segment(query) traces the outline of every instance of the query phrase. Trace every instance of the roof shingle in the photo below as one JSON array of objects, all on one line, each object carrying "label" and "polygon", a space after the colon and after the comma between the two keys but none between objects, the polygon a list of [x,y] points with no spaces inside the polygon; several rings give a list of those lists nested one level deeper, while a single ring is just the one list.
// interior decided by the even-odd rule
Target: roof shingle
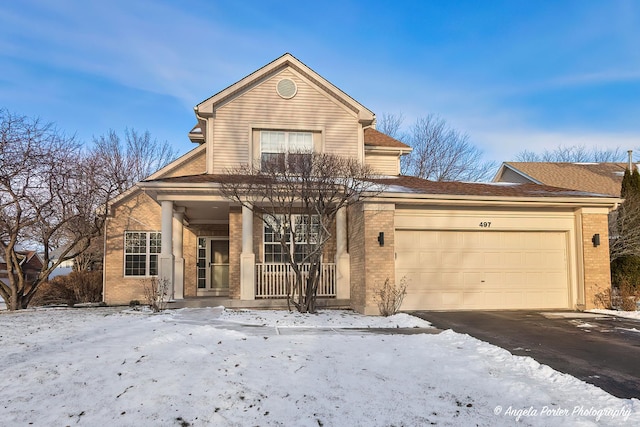
[{"label": "roof shingle", "polygon": [[366,128],[364,131],[364,144],[370,146],[384,147],[388,147],[405,149],[410,149],[411,147],[387,135],[372,128]]},{"label": "roof shingle", "polygon": [[593,193],[605,194],[619,197],[623,175],[627,165],[626,163],[566,163],[544,162],[505,162],[506,165],[529,176],[542,184]]},{"label": "roof shingle", "polygon": [[[609,196],[598,194],[594,194],[582,191],[537,184],[493,183],[445,182],[431,181],[411,176],[395,176],[391,177],[379,177],[370,180],[386,187],[385,192],[394,193],[406,193],[461,196],[516,197],[593,197],[604,198]],[[268,178],[243,175],[201,174],[199,175],[183,176],[144,181],[150,183],[198,184],[227,182],[272,185]]]}]

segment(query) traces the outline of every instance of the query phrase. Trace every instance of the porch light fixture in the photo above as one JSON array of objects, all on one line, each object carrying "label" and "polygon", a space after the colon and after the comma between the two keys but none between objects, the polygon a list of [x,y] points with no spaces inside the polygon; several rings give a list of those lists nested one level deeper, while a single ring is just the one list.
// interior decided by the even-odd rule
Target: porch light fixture
[{"label": "porch light fixture", "polygon": [[592,242],[594,246],[594,247],[598,247],[600,244],[600,234],[594,234],[592,238]]},{"label": "porch light fixture", "polygon": [[384,246],[384,232],[379,232],[378,239],[379,244],[381,247]]}]

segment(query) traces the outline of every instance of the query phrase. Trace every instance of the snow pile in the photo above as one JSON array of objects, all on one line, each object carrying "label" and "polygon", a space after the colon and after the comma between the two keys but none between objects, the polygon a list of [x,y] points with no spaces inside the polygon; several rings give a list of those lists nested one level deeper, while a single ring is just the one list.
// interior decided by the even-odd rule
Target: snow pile
[{"label": "snow pile", "polygon": [[403,313],[387,317],[375,316],[363,316],[352,311],[342,310],[322,310],[315,314],[303,314],[296,312],[266,310],[257,312],[248,310],[225,310],[220,317],[221,320],[245,324],[269,326],[304,327],[326,327],[373,328],[397,328],[402,327],[409,328],[416,327],[427,328],[432,326],[429,322]]},{"label": "snow pile", "polygon": [[[469,425],[496,426],[515,424],[541,426],[582,425],[638,425],[640,421],[640,401],[615,398],[600,389],[524,357],[513,356],[509,352],[450,330],[439,334],[399,335],[329,333],[319,334],[304,332],[280,335],[270,327],[242,326],[238,324],[301,326],[364,327],[384,320],[340,311],[324,311],[318,319],[281,312],[247,311],[234,312],[221,309],[185,309],[154,315],[133,315],[111,308],[49,309],[0,314],[0,337],[3,363],[0,373],[0,417],[6,425],[108,425],[112,426],[151,425],[201,426],[288,425],[302,426]],[[394,324],[410,324],[410,318],[389,319]]]},{"label": "snow pile", "polygon": [[593,313],[609,315],[632,319],[640,319],[640,311],[623,311],[613,310],[597,309],[593,309],[588,312]]}]

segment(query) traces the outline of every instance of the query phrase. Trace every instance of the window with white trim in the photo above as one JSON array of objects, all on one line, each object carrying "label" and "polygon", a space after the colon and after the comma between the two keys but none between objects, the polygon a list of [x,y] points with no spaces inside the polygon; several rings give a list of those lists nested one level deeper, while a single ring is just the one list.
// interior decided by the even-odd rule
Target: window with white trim
[{"label": "window with white trim", "polygon": [[156,276],[158,273],[158,255],[161,251],[161,232],[149,232],[129,231],[125,233],[125,243],[124,276]]},{"label": "window with white trim", "polygon": [[283,167],[286,160],[287,153],[312,152],[314,147],[313,140],[313,136],[312,132],[269,131],[260,131],[261,160],[262,166],[267,162],[277,160],[283,162]]},{"label": "window with white trim", "polygon": [[[295,239],[291,239],[292,235],[289,229],[289,224],[284,224],[284,215],[278,215],[278,220],[268,217],[264,227],[263,243],[264,247],[264,263],[282,263],[286,262],[286,252],[281,243],[282,233],[285,232],[285,241],[288,247],[289,253],[293,253],[295,262],[300,262],[309,254],[311,246],[317,244],[320,225],[320,219],[318,215],[306,216],[308,215],[292,215]],[[284,230],[278,229],[278,223],[283,225]],[[309,227],[309,220],[311,223]]]}]

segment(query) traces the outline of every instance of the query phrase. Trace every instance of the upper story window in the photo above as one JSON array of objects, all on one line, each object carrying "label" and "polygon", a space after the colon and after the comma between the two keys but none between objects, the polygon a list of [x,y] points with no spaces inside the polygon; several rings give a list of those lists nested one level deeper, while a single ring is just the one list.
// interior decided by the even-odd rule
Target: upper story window
[{"label": "upper story window", "polygon": [[125,232],[125,266],[124,270],[125,276],[154,276],[158,274],[158,255],[161,250],[161,233],[157,232],[139,232]]},{"label": "upper story window", "polygon": [[278,161],[282,163],[283,168],[286,161],[286,156],[292,153],[312,152],[314,148],[313,136],[312,132],[265,131],[261,131],[260,135],[261,163],[264,166],[266,162]]}]

